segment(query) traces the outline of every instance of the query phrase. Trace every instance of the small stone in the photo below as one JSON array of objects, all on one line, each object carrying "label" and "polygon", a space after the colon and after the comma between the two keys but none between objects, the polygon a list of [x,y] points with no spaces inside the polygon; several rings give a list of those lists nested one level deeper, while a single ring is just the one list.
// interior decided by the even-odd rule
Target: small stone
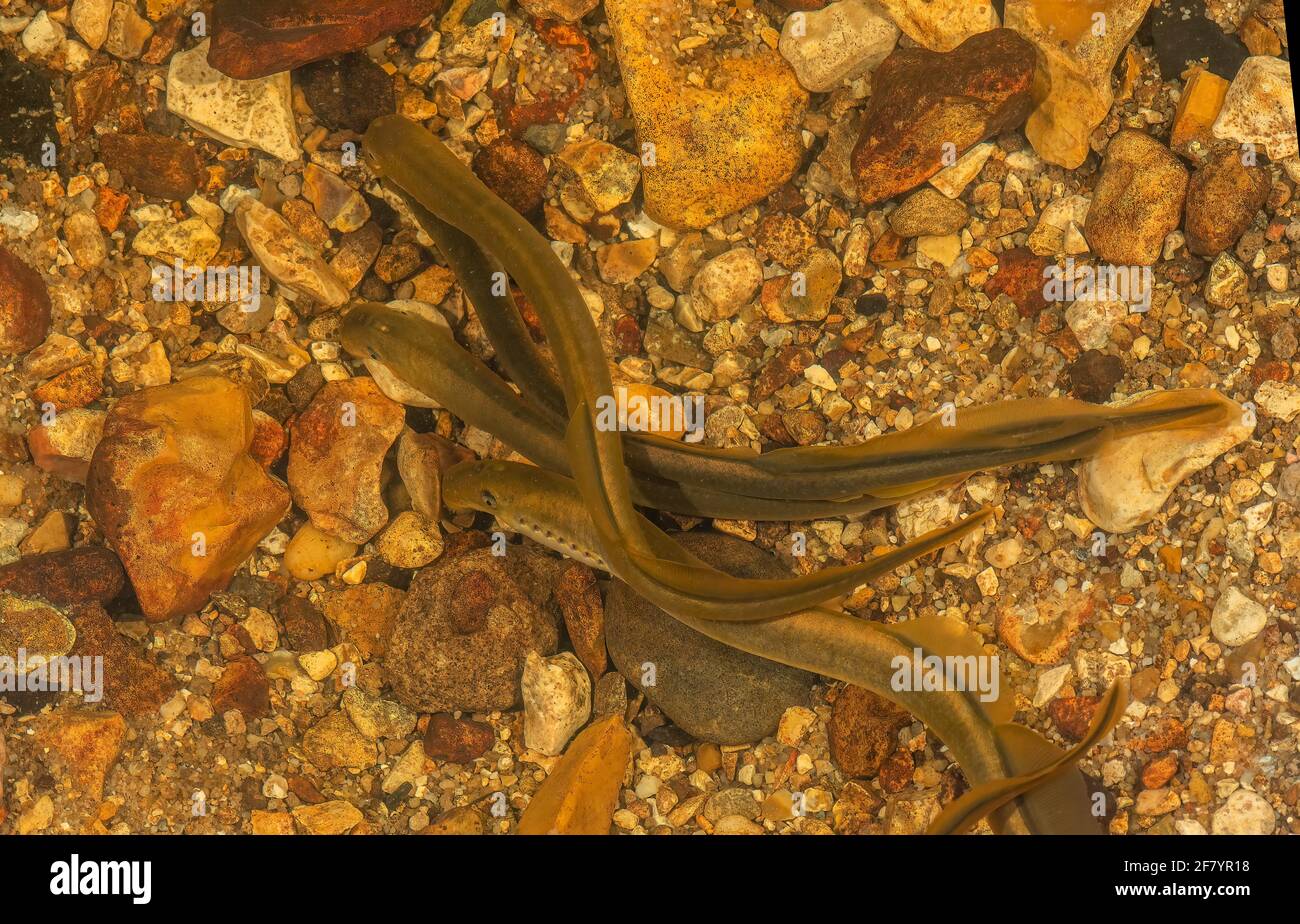
[{"label": "small stone", "polygon": [[485,723],[463,719],[456,719],[446,713],[437,713],[430,716],[423,743],[424,752],[431,760],[461,764],[470,764],[489,751],[495,742],[496,736],[492,726]]},{"label": "small stone", "polygon": [[1238,647],[1251,641],[1263,630],[1268,618],[1267,610],[1236,587],[1230,585],[1220,596],[1214,607],[1211,622],[1211,630],[1218,641],[1230,647]]},{"label": "small stone", "polygon": [[570,22],[575,22],[581,19],[599,5],[600,0],[520,0],[520,4],[530,15],[546,19],[558,19]]},{"label": "small stone", "polygon": [[76,211],[65,219],[63,226],[63,233],[74,261],[79,268],[87,271],[99,268],[108,259],[108,246],[97,220],[90,211]]},{"label": "small stone", "polygon": [[1207,147],[1213,139],[1212,128],[1220,113],[1230,85],[1227,80],[1203,68],[1196,68],[1187,80],[1178,103],[1170,136],[1170,144],[1173,149],[1180,152],[1188,151],[1194,142]]},{"label": "small stone", "polygon": [[248,397],[242,388],[217,375],[198,375],[172,385],[143,389],[118,400],[109,413],[87,477],[87,506],[108,541],[121,558],[146,617],[158,621],[198,610],[213,591],[222,589],[268,531],[287,513],[289,498],[285,488],[248,455],[254,433]]},{"label": "small stone", "polygon": [[160,221],[147,224],[132,240],[132,250],[143,256],[156,257],[169,263],[178,260],[187,267],[205,268],[220,250],[221,240],[208,223],[201,218],[195,217],[180,222]]},{"label": "small stone", "polygon": [[715,257],[704,265],[696,275],[691,288],[691,303],[698,316],[705,322],[713,322],[727,319],[735,315],[752,297],[763,279],[762,267],[752,249],[737,247]]},{"label": "small stone", "polygon": [[625,285],[634,281],[652,266],[658,253],[658,242],[653,238],[604,245],[597,250],[596,257],[598,270],[603,280],[614,285]]},{"label": "small stone", "polygon": [[305,64],[366,48],[383,37],[418,25],[442,6],[435,0],[377,0],[359,5],[351,0],[315,0],[307,5],[296,0],[218,0],[212,11],[212,44],[209,65],[226,75],[245,80],[286,72]]},{"label": "small stone", "polygon": [[285,552],[284,565],[289,574],[299,580],[316,580],[334,573],[338,563],[353,557],[357,550],[357,544],[345,541],[321,530],[309,522],[303,524],[290,540]]},{"label": "small stone", "polygon": [[228,663],[213,686],[212,706],[217,715],[223,715],[232,710],[240,712],[247,721],[270,713],[269,682],[263,669],[257,661],[248,657],[242,657]]},{"label": "small stone", "polygon": [[1213,307],[1226,310],[1245,302],[1248,296],[1249,278],[1241,265],[1230,253],[1224,252],[1219,254],[1212,265],[1205,284],[1205,300]]},{"label": "small stone", "polygon": [[908,712],[863,688],[846,684],[840,691],[834,703],[828,729],[831,758],[846,776],[866,778],[873,777],[880,771],[882,762],[895,749],[897,731],[908,723]]},{"label": "small stone", "polygon": [[567,562],[556,583],[554,594],[576,655],[593,677],[600,677],[605,671],[607,660],[604,627],[604,610],[594,573],[580,562]]},{"label": "small stone", "polygon": [[787,213],[774,212],[764,216],[755,232],[756,246],[774,261],[789,269],[794,269],[806,261],[817,244],[817,236],[803,221]]},{"label": "small stone", "polygon": [[114,3],[109,23],[104,49],[111,54],[125,60],[135,60],[141,57],[147,43],[154,33],[153,25],[138,13],[133,2],[118,1]]},{"label": "small stone", "polygon": [[1099,257],[1114,264],[1150,266],[1160,257],[1165,238],[1178,227],[1188,182],[1187,170],[1167,148],[1140,130],[1125,129],[1112,138],[1104,159],[1084,228],[1089,244]]},{"label": "small stone", "polygon": [[292,813],[254,809],[250,816],[250,826],[252,835],[293,835],[295,831],[293,823],[294,817]]},{"label": "small stone", "polygon": [[[28,663],[34,667],[66,654],[72,649],[76,636],[75,627],[62,610],[37,598],[26,598],[7,593],[0,593],[0,656],[15,661],[25,657]],[[11,662],[8,670],[15,671]]]},{"label": "small stone", "polygon": [[1230,140],[1243,145],[1257,145],[1266,152],[1270,160],[1280,161],[1298,154],[1295,106],[1289,62],[1270,56],[1255,56],[1247,59],[1235,77],[1226,95],[1222,109],[1212,129],[1215,138]]},{"label": "small stone", "polygon": [[341,640],[350,643],[367,660],[385,655],[398,613],[407,596],[400,590],[383,583],[367,583],[327,593],[322,600],[323,613]]},{"label": "small stone", "polygon": [[1095,289],[1084,298],[1077,299],[1066,311],[1066,321],[1081,347],[1086,350],[1103,350],[1110,343],[1112,328],[1122,323],[1129,313],[1129,305],[1124,299],[1109,290]]},{"label": "small stone", "polygon": [[190,123],[194,128],[230,145],[257,148],[282,160],[293,161],[302,154],[291,103],[291,80],[287,71],[254,80],[235,80],[210,67],[207,62],[209,39],[191,49],[173,55],[168,72],[166,92],[168,110]]},{"label": "small stone", "polygon": [[[700,228],[763,199],[793,175],[805,155],[800,128],[809,99],[789,65],[764,44],[752,54],[694,55],[685,64],[675,44],[689,35],[688,8],[677,0],[606,0],[604,7],[637,134],[638,151],[654,153],[642,170],[646,214],[661,224],[677,228]],[[704,61],[708,71],[697,86],[687,78]]]},{"label": "small stone", "polygon": [[899,237],[910,238],[922,235],[946,235],[958,231],[967,224],[969,217],[965,206],[962,202],[949,198],[933,187],[927,186],[907,198],[889,217],[890,226]]},{"label": "small stone", "polygon": [[1037,317],[1047,306],[1045,279],[1048,267],[1054,262],[1023,247],[1016,247],[999,254],[997,270],[983,286],[983,291],[992,299],[1005,294],[1018,307],[1020,317]]},{"label": "small stone", "polygon": [[75,408],[57,414],[50,425],[38,423],[28,432],[27,439],[33,461],[38,468],[78,484],[86,483],[92,455],[102,436],[106,415],[103,411]]},{"label": "small stone", "polygon": [[591,717],[591,681],[580,662],[568,651],[545,659],[532,651],[526,656],[522,678],[522,698],[524,706],[524,740],[528,748],[550,756],[559,756],[570,739]]},{"label": "small stone", "polygon": [[776,323],[786,324],[799,321],[820,321],[826,317],[843,281],[842,269],[835,252],[819,247],[811,253],[806,263],[790,275],[773,277],[764,284],[762,301],[764,309],[770,319]]},{"label": "small stone", "polygon": [[60,23],[50,18],[46,11],[42,10],[33,17],[21,36],[22,43],[27,52],[38,57],[46,57],[52,55],[66,43],[66,32]]},{"label": "small stone", "polygon": [[361,811],[347,801],[333,800],[314,805],[300,805],[292,810],[293,817],[309,834],[322,835],[345,835],[364,820]]},{"label": "small stone", "polygon": [[603,214],[630,200],[641,177],[641,163],[636,157],[607,142],[591,139],[568,145],[557,155],[557,166],[576,182],[585,203],[594,214]]},{"label": "small stone", "polygon": [[393,77],[363,51],[337,58],[314,62],[296,70],[293,75],[294,85],[301,90],[318,121],[329,128],[364,133],[370,123],[381,116],[395,112],[396,108]]},{"label": "small stone", "polygon": [[373,696],[354,686],[345,690],[341,700],[341,707],[358,731],[371,740],[390,738],[405,738],[415,730],[417,715],[400,704]]},{"label": "small stone", "polygon": [[299,236],[278,213],[250,196],[241,201],[233,214],[240,232],[251,252],[265,270],[277,283],[303,293],[330,307],[339,307],[350,299],[350,289],[320,256],[319,252]]},{"label": "small stone", "polygon": [[862,203],[876,203],[912,189],[952,163],[963,152],[994,135],[1022,124],[1031,106],[1030,89],[1035,66],[1033,48],[1013,30],[999,29],[972,36],[952,51],[943,54],[919,49],[896,49],[872,75],[873,90],[852,161]]},{"label": "small stone", "polygon": [[97,51],[102,47],[108,35],[110,15],[114,5],[113,0],[73,0],[69,18],[70,23],[88,47]]},{"label": "small stone", "polygon": [[322,770],[341,768],[360,770],[372,767],[377,759],[377,749],[375,744],[360,732],[344,712],[335,711],[328,714],[304,733],[302,739],[303,752],[313,765]]},{"label": "small stone", "polygon": [[1134,810],[1138,815],[1146,817],[1165,815],[1178,809],[1182,803],[1178,794],[1169,789],[1163,788],[1142,790],[1137,796],[1135,802]]},{"label": "small stone", "polygon": [[1184,228],[1189,252],[1210,258],[1231,248],[1250,226],[1259,210],[1265,205],[1271,186],[1267,169],[1256,165],[1245,166],[1240,150],[1232,149],[1216,154],[1193,173],[1188,187]]},{"label": "small stone", "polygon": [[[383,395],[372,378],[355,378],[327,383],[316,395],[308,408],[291,423],[287,479],[296,504],[308,514],[316,528],[351,543],[362,544],[372,537],[388,522],[388,514],[380,490],[380,477],[386,452],[401,432],[406,420],[403,408]],[[337,491],[340,484],[350,485],[347,493]]]},{"label": "small stone", "polygon": [[900,31],[874,0],[838,0],[819,10],[786,19],[778,46],[781,53],[791,65],[804,88],[813,92],[828,92],[847,80],[852,80],[875,69],[895,47]]},{"label": "small stone", "polygon": [[40,345],[45,339],[50,327],[52,307],[45,283],[40,274],[28,266],[5,247],[0,246],[0,354],[10,355],[25,353]]},{"label": "small stone", "polygon": [[544,198],[548,177],[546,165],[542,157],[531,146],[506,136],[501,136],[478,150],[471,164],[473,171],[484,184],[521,215],[527,216],[538,211]]},{"label": "small stone", "polygon": [[1214,812],[1211,824],[1212,832],[1216,835],[1265,835],[1272,834],[1276,827],[1276,814],[1266,799],[1257,793],[1244,789],[1238,789],[1229,796],[1225,804]]},{"label": "small stone", "polygon": [[1300,415],[1300,386],[1293,382],[1279,382],[1270,380],[1261,384],[1255,394],[1255,401],[1260,410],[1267,415],[1288,423]]},{"label": "small stone", "polygon": [[1109,400],[1125,373],[1123,363],[1119,357],[1103,353],[1098,350],[1085,350],[1067,369],[1067,376],[1070,386],[1070,392],[1074,397],[1091,402],[1104,402]]},{"label": "small stone", "polygon": [[46,829],[52,822],[54,818],[54,807],[53,802],[49,795],[43,795],[29,807],[25,809],[17,819],[16,829],[18,834],[23,835],[35,833]]},{"label": "small stone", "polygon": [[126,725],[121,714],[107,710],[85,708],[51,713],[43,717],[36,728],[36,740],[43,752],[41,759],[55,769],[67,770],[79,794],[97,801],[102,799],[106,777],[117,761],[127,737]]},{"label": "small stone", "polygon": [[[1247,424],[1247,415],[1234,403],[1206,391],[1207,397],[1215,397],[1224,403],[1224,419],[1219,422],[1195,427],[1156,431],[1117,438],[1095,455],[1082,463],[1079,470],[1079,495],[1084,514],[1106,532],[1124,533],[1150,521],[1158,514],[1173,490],[1182,480],[1210,464],[1218,456],[1250,437],[1254,423]],[[1129,406],[1141,403],[1145,399],[1139,396],[1116,406]]]},{"label": "small stone", "polygon": [[436,526],[414,511],[403,511],[389,523],[377,540],[376,545],[381,557],[396,568],[415,569],[424,567],[441,555],[444,547],[442,538]]},{"label": "small stone", "polygon": [[878,0],[903,32],[917,44],[932,51],[943,52],[951,51],[973,35],[997,28],[999,24],[998,15],[992,0]]},{"label": "small stone", "polygon": [[1093,719],[1100,701],[1096,696],[1074,696],[1058,698],[1048,705],[1048,711],[1053,723],[1060,731],[1063,736],[1072,741],[1079,741],[1086,735]]},{"label": "small stone", "polygon": [[489,548],[441,559],[416,573],[397,615],[384,665],[398,700],[418,712],[487,711],[513,709],[519,701],[520,680],[526,656],[532,651],[546,657],[556,651],[559,635],[555,619],[529,594],[536,589],[536,578],[529,573],[525,554],[514,549],[508,558],[495,557]]},{"label": "small stone", "polygon": [[78,548],[24,556],[18,560],[0,567],[0,590],[23,596],[38,595],[59,606],[73,606],[91,603],[105,604],[120,594],[125,582],[125,573],[118,558],[111,550],[97,546],[83,546]]},{"label": "small stone", "polygon": [[816,713],[804,706],[792,706],[784,712],[778,725],[776,736],[778,741],[790,747],[797,747],[817,720]]},{"label": "small stone", "polygon": [[147,715],[154,712],[173,695],[177,684],[170,673],[147,659],[127,637],[118,632],[115,624],[100,605],[81,606],[71,612],[78,638],[71,652],[74,657],[103,658],[102,704],[127,716]]},{"label": "small stone", "polygon": [[364,197],[336,175],[314,164],[307,164],[303,174],[303,195],[312,205],[318,217],[334,230],[346,233],[356,231],[365,225],[371,214],[370,208]]}]

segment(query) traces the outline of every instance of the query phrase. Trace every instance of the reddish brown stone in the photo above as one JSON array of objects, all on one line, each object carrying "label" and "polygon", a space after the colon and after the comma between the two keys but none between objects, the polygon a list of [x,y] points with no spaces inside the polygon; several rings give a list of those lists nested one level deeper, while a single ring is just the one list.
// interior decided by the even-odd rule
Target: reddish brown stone
[{"label": "reddish brown stone", "polygon": [[1161,753],[1172,750],[1184,748],[1188,743],[1189,737],[1185,725],[1179,720],[1168,716],[1158,721],[1153,731],[1149,734],[1137,746],[1149,753]]},{"label": "reddish brown stone", "polygon": [[604,609],[593,570],[577,562],[568,562],[556,585],[555,598],[560,608],[576,655],[593,677],[600,677],[605,671],[607,664],[604,625]]},{"label": "reddish brown stone", "polygon": [[813,362],[814,356],[811,350],[806,346],[792,344],[785,347],[760,371],[755,381],[751,398],[758,401],[768,398],[791,381]]},{"label": "reddish brown stone", "polygon": [[1244,166],[1240,151],[1235,146],[1219,153],[1194,172],[1189,183],[1185,207],[1185,231],[1188,250],[1201,256],[1212,257],[1231,248],[1250,226],[1259,210],[1264,206],[1271,188],[1269,171],[1260,165]]},{"label": "reddish brown stone", "polygon": [[871,777],[879,772],[883,761],[896,748],[896,732],[909,721],[909,713],[862,687],[847,684],[840,692],[833,706],[828,732],[832,759],[848,777]]},{"label": "reddish brown stone", "polygon": [[887,793],[899,793],[912,782],[914,767],[914,760],[911,752],[904,749],[899,749],[885,759],[881,766],[878,777],[882,790]]},{"label": "reddish brown stone", "polygon": [[330,58],[367,47],[384,36],[416,25],[442,8],[444,0],[376,0],[360,4],[353,0],[217,0],[212,13],[212,39],[208,59],[209,66],[237,79],[251,79],[289,70],[310,62]]},{"label": "reddish brown stone", "polygon": [[306,598],[291,596],[283,601],[279,614],[284,626],[284,644],[290,651],[309,652],[322,650],[330,646],[329,627],[321,611]]},{"label": "reddish brown stone", "polygon": [[495,740],[495,732],[489,724],[464,719],[458,720],[446,713],[437,713],[430,716],[423,744],[425,753],[430,759],[460,764],[470,763],[491,748]]},{"label": "reddish brown stone", "polygon": [[0,245],[0,355],[26,353],[43,342],[49,330],[51,319],[51,304],[46,286],[40,274],[25,264],[7,249]]},{"label": "reddish brown stone", "polygon": [[76,657],[102,657],[103,705],[129,716],[148,714],[155,711],[175,693],[176,683],[169,673],[146,659],[132,642],[118,632],[113,622],[99,605],[80,607],[72,612],[71,619],[77,631],[77,638],[70,655]]},{"label": "reddish brown stone", "polygon": [[997,29],[972,36],[950,52],[939,53],[920,48],[898,48],[872,74],[873,90],[860,137],[852,156],[852,166],[858,182],[858,193],[864,204],[880,202],[918,186],[945,166],[945,153],[956,156],[990,136],[1018,127],[1029,115],[1036,54],[1033,45],[1010,29]]},{"label": "reddish brown stone", "polygon": [[252,658],[242,657],[228,663],[213,688],[212,703],[217,716],[233,709],[241,712],[246,719],[264,716],[270,711],[269,682],[260,664]]},{"label": "reddish brown stone", "polygon": [[253,418],[254,427],[253,440],[249,449],[249,454],[264,466],[270,467],[283,455],[288,445],[288,436],[283,426],[269,415],[261,411],[254,411]]},{"label": "reddish brown stone", "polygon": [[118,557],[109,549],[99,546],[84,546],[76,548],[27,556],[0,568],[0,589],[23,596],[40,596],[57,605],[72,606],[97,603],[104,604],[116,597],[124,588],[125,572]]},{"label": "reddish brown stone", "polygon": [[193,147],[182,141],[153,134],[115,134],[106,134],[100,138],[100,158],[109,169],[119,171],[128,185],[147,196],[176,200],[186,200],[196,192],[199,172],[199,159]]},{"label": "reddish brown stone", "polygon": [[1099,702],[1098,698],[1094,696],[1059,697],[1048,705],[1049,717],[1065,737],[1073,741],[1079,741],[1086,735]]},{"label": "reddish brown stone", "polygon": [[506,136],[501,136],[477,152],[472,161],[472,170],[484,184],[522,215],[529,215],[540,209],[547,183],[547,170],[542,156],[528,144]]},{"label": "reddish brown stone", "polygon": [[129,91],[128,86],[121,76],[117,63],[110,63],[87,70],[69,81],[66,97],[66,107],[74,130],[79,136],[88,133],[105,113],[124,99]]},{"label": "reddish brown stone", "polygon": [[1144,787],[1148,789],[1159,789],[1168,784],[1178,769],[1178,760],[1172,755],[1166,754],[1151,761],[1143,768],[1141,778]]},{"label": "reddish brown stone", "polygon": [[1047,305],[1045,272],[1052,262],[1049,258],[1035,254],[1026,247],[1018,247],[1001,254],[998,258],[998,271],[988,279],[983,288],[984,293],[992,300],[1005,293],[1016,305],[1022,317],[1028,318],[1037,317]]},{"label": "reddish brown stone", "polygon": [[52,404],[58,412],[85,406],[96,400],[103,395],[102,368],[94,362],[87,362],[59,374],[33,391],[33,398],[42,406],[47,403]]}]

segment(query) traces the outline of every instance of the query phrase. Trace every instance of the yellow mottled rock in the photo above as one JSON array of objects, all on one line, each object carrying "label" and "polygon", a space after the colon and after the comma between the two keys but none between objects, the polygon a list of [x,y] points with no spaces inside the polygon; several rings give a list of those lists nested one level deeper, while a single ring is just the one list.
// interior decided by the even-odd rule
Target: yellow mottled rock
[{"label": "yellow mottled rock", "polygon": [[916,43],[930,50],[944,52],[952,50],[972,35],[997,28],[999,24],[997,13],[991,0],[878,0],[901,30]]},{"label": "yellow mottled rock", "polygon": [[611,716],[595,722],[577,736],[532,799],[520,820],[518,834],[608,834],[619,793],[632,752],[634,738],[620,716]]},{"label": "yellow mottled rock", "polygon": [[1090,136],[1107,116],[1114,99],[1110,73],[1118,58],[1136,32],[1151,4],[1151,0],[1006,0],[1005,26],[1021,33],[1039,49],[1040,58],[1034,86],[1034,108],[1025,124],[1025,134],[1036,152],[1046,161],[1072,169],[1081,165],[1090,151]]},{"label": "yellow mottled rock", "polygon": [[700,228],[764,198],[792,176],[804,154],[800,129],[809,99],[789,65],[773,50],[764,46],[750,57],[723,57],[708,46],[693,48],[685,60],[676,43],[691,34],[686,21],[693,7],[689,0],[607,0],[605,7],[642,154],[642,177],[646,214],[662,224],[680,228]]},{"label": "yellow mottled rock", "polygon": [[363,821],[362,813],[350,803],[342,800],[334,800],[314,805],[303,805],[293,809],[293,817],[309,834],[332,835],[346,834]]},{"label": "yellow mottled rock", "polygon": [[254,809],[251,814],[251,825],[252,833],[256,835],[294,835],[294,818],[290,813]]},{"label": "yellow mottled rock", "polygon": [[1230,83],[1220,76],[1202,68],[1197,68],[1187,82],[1179,100],[1170,137],[1170,146],[1176,150],[1185,150],[1194,140],[1208,146],[1212,139],[1212,128],[1222,108]]},{"label": "yellow mottled rock", "polygon": [[88,795],[97,802],[102,798],[105,779],[120,753],[126,737],[126,727],[122,715],[114,711],[91,709],[78,709],[66,712],[58,712],[42,717],[37,728],[37,739],[42,749],[43,759],[57,771],[67,771],[80,795]]},{"label": "yellow mottled rock", "polygon": [[284,559],[285,569],[295,578],[302,580],[316,580],[334,573],[337,564],[356,554],[357,546],[324,532],[307,521],[292,537],[286,548]]}]

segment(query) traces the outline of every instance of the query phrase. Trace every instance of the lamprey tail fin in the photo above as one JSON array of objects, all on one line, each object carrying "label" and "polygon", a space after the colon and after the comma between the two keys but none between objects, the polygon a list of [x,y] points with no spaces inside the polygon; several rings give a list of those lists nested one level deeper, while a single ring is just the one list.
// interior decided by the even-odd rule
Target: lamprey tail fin
[{"label": "lamprey tail fin", "polygon": [[[935,655],[941,658],[997,658],[986,653],[980,636],[966,625],[958,620],[942,616],[929,616],[876,626],[881,632],[894,637],[912,649],[921,651],[924,656]],[[998,661],[996,685],[997,696],[986,701],[982,696],[975,697],[990,726],[999,726],[1012,721],[1015,711],[1014,696],[1009,693],[1003,677],[1000,658]]]},{"label": "lamprey tail fin", "polygon": [[[987,819],[996,834],[1007,833],[1008,820],[1015,811],[1029,827],[1028,834],[1043,834],[1098,835],[1104,833],[1100,822],[1092,813],[1088,786],[1082,773],[1076,768],[1070,768],[1058,776],[1038,785],[990,813]],[[1034,730],[1022,725],[1008,724],[994,729],[994,736],[997,746],[1002,753],[1010,776],[1027,774],[1062,758],[1067,752]]]},{"label": "lamprey tail fin", "polygon": [[[1127,681],[1120,680],[1113,684],[1101,701],[1089,730],[1079,743],[1032,771],[1003,780],[993,781],[972,789],[946,807],[930,826],[928,834],[956,834],[966,832],[981,818],[1019,796],[1023,796],[1068,772],[1083,755],[1111,732],[1121,717],[1127,705]],[[1021,726],[1005,725],[996,730],[1002,744],[1008,749],[1008,762],[1016,769],[1020,762],[1011,756],[1016,750],[1027,756],[1026,752],[1035,747],[1023,733],[1028,730],[1008,731]]]}]

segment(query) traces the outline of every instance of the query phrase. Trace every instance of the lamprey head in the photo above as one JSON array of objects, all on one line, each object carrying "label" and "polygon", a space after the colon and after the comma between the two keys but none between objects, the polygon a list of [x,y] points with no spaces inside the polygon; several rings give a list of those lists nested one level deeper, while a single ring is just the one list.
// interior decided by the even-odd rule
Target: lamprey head
[{"label": "lamprey head", "polygon": [[514,492],[519,486],[510,466],[495,460],[461,462],[447,471],[443,477],[442,494],[444,505],[455,510],[472,510],[494,514],[509,506]]}]

